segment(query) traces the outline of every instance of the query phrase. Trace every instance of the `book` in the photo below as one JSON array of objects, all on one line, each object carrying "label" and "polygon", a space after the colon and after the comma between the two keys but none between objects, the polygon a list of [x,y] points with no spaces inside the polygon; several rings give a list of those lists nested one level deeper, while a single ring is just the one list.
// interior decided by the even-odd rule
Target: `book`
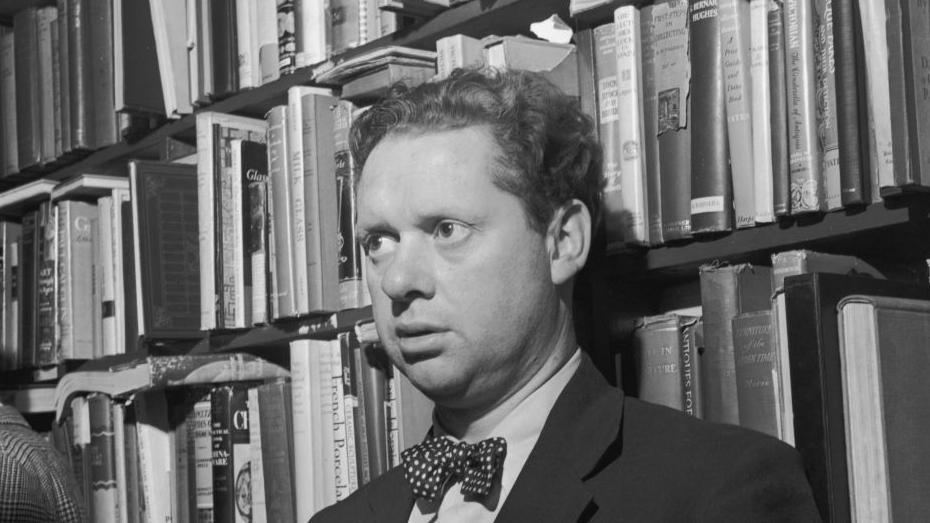
[{"label": "book", "polygon": [[787,105],[787,76],[784,7],[783,0],[771,0],[768,4],[767,22],[768,31],[769,69],[768,75],[770,86],[771,104],[769,114],[771,133],[773,200],[773,209],[776,216],[787,216],[790,211],[790,174],[788,142]]},{"label": "book", "polygon": [[733,226],[733,189],[729,161],[730,150],[727,140],[725,90],[718,4],[690,0],[690,58],[693,65],[692,74],[691,98],[702,102],[693,105],[691,119],[692,133],[691,152],[692,160],[690,202],[691,234],[717,233],[731,230]]},{"label": "book", "polygon": [[87,448],[91,470],[91,478],[90,489],[92,493],[91,517],[94,521],[105,522],[115,522],[119,520],[118,485],[116,478],[116,471],[117,463],[115,459],[116,452],[114,438],[115,427],[112,412],[112,401],[106,394],[90,394],[87,399],[89,416],[90,440]]},{"label": "book", "polygon": [[342,87],[341,99],[360,104],[367,102],[373,102],[387,95],[391,85],[402,82],[410,88],[432,79],[435,70],[433,64],[407,64],[387,63],[348,80]]},{"label": "book", "polygon": [[921,405],[930,398],[922,378],[930,367],[930,358],[920,341],[930,337],[930,301],[888,297],[859,295],[844,298],[838,305],[839,351],[842,375],[851,511],[854,520],[890,521],[895,520],[921,520],[930,517],[930,504],[922,494],[930,484],[927,455],[912,450],[921,446],[927,428]]},{"label": "book", "polygon": [[114,451],[113,455],[115,467],[115,482],[117,494],[116,499],[117,515],[116,521],[129,521],[129,495],[128,490],[129,462],[137,460],[130,450],[127,454],[126,438],[126,407],[123,403],[110,400],[113,428],[113,443]]},{"label": "book", "polygon": [[785,44],[786,54],[789,173],[789,213],[793,215],[821,211],[824,204],[824,194],[821,164],[817,142],[816,100],[815,25],[812,3],[798,0],[785,0]]},{"label": "book", "polygon": [[[57,26],[53,27],[57,21],[58,15],[56,7],[51,6],[38,9],[36,17],[37,47],[36,63],[38,87],[39,120],[33,123],[39,126],[40,164],[52,163],[56,160],[56,108],[54,64],[57,53],[53,53],[53,33],[57,36]],[[60,135],[58,135],[58,152],[60,152]]]},{"label": "book", "polygon": [[862,144],[860,140],[861,118],[865,115],[858,110],[862,93],[860,89],[862,64],[862,57],[857,47],[861,45],[856,14],[857,2],[833,2],[832,7],[834,52],[836,83],[838,136],[840,154],[841,200],[844,206],[855,205],[865,203],[867,188],[862,185],[866,182],[863,178]]},{"label": "book", "polygon": [[617,74],[617,42],[615,24],[611,22],[594,28],[594,61],[597,80],[597,118],[599,138],[603,151],[603,175],[605,182],[603,193],[603,220],[608,243],[621,243],[629,236],[623,225],[629,221],[624,217],[624,209],[621,168],[622,145],[620,141],[620,125],[619,84]]},{"label": "book", "polygon": [[356,491],[361,484],[362,476],[360,454],[360,427],[364,426],[360,421],[359,401],[357,383],[357,377],[354,365],[354,348],[358,345],[358,341],[353,332],[343,332],[338,335],[340,354],[339,360],[342,367],[342,395],[344,402],[346,441],[346,452],[348,460],[348,489],[350,493]]},{"label": "book", "polygon": [[19,291],[20,328],[22,347],[21,363],[23,367],[33,367],[36,363],[36,342],[37,338],[36,319],[37,287],[37,226],[38,210],[31,210],[22,216],[22,237],[19,256],[19,274],[17,286]]},{"label": "book", "polygon": [[824,209],[830,211],[842,208],[842,196],[838,126],[838,105],[835,60],[833,17],[833,0],[818,0],[813,3],[815,23],[815,73],[817,98],[816,111],[817,132],[823,191]]},{"label": "book", "polygon": [[259,66],[257,71],[259,86],[278,79],[280,75],[279,60],[278,26],[277,13],[277,4],[275,0],[259,0],[256,5],[257,17],[257,37]]},{"label": "book", "polygon": [[100,196],[111,195],[114,189],[129,189],[129,182],[127,177],[106,175],[90,173],[84,173],[53,185],[49,194],[51,201],[56,202],[60,200],[74,200],[95,199]]},{"label": "book", "polygon": [[328,6],[321,0],[302,0],[294,3],[294,30],[296,37],[296,66],[301,67],[319,63],[327,59],[332,51],[332,37],[329,19]]},{"label": "book", "polygon": [[352,0],[331,0],[329,8],[330,12],[328,18],[331,42],[331,54],[338,54],[355,47],[363,43],[361,28],[364,2]]},{"label": "book", "polygon": [[246,522],[251,520],[249,419],[248,414],[248,387],[240,383],[221,385],[211,391],[211,426],[213,489],[213,512],[215,521]]},{"label": "book", "polygon": [[866,277],[818,273],[812,273],[785,278],[786,311],[795,437],[796,446],[801,455],[821,517],[826,521],[851,521],[847,452],[839,344],[837,305],[846,296],[857,294],[878,295],[917,299],[930,299],[930,290],[921,286]]},{"label": "book", "polygon": [[211,419],[212,409],[212,392],[208,389],[201,390],[198,397],[192,399],[192,405],[186,421],[188,428],[188,440],[189,454],[193,464],[193,476],[190,482],[191,495],[193,499],[189,511],[197,521],[213,521],[213,476]]},{"label": "book", "polygon": [[[165,91],[161,85],[161,75],[154,26],[154,14],[151,8],[151,2],[133,2],[129,0],[113,0],[113,14],[112,27],[114,54],[114,107],[116,112],[136,115],[155,116],[166,114]],[[175,19],[178,29],[182,31],[185,26],[180,19]],[[177,14],[180,9],[176,9],[172,14]],[[179,8],[179,3],[172,7]]]},{"label": "book", "polygon": [[271,314],[272,318],[290,317],[296,315],[297,309],[294,273],[293,239],[291,200],[290,196],[291,186],[289,175],[290,146],[287,133],[288,117],[286,104],[272,108],[266,115],[268,126],[267,141],[268,145],[269,209],[271,216],[269,220],[269,268],[272,274],[271,281],[272,287]]},{"label": "book", "polygon": [[[324,403],[328,400],[324,397],[323,382],[327,386],[325,395],[329,396],[330,380],[321,380],[325,359],[330,359],[330,349],[327,340],[302,340],[291,341],[290,355],[294,453],[294,486],[297,520],[307,519],[318,510],[335,501],[335,480],[326,481],[334,469],[334,454],[332,450],[332,421],[323,419]],[[328,453],[325,448],[327,439],[330,443]],[[329,421],[329,430],[323,427]]]},{"label": "book", "polygon": [[363,410],[366,421],[365,426],[365,436],[368,455],[368,466],[371,479],[376,478],[391,468],[388,451],[388,432],[386,413],[387,392],[388,392],[387,382],[390,365],[385,352],[380,346],[374,345],[360,346],[356,367],[358,371],[358,379],[363,383],[359,393],[364,395]]},{"label": "book", "polygon": [[703,330],[704,352],[702,366],[705,418],[711,421],[739,424],[739,407],[736,387],[735,364],[732,329],[732,320],[737,314],[769,309],[771,292],[771,269],[760,265],[739,264],[728,266],[703,265],[699,272],[703,318]]},{"label": "book", "polygon": [[35,354],[35,365],[40,366],[51,365],[60,361],[62,356],[58,353],[57,308],[57,252],[58,246],[56,233],[57,223],[56,208],[47,200],[40,203],[37,214],[35,239],[36,245],[36,300],[35,319],[36,323]]},{"label": "book", "polygon": [[723,83],[725,90],[726,122],[733,190],[735,228],[755,227],[756,210],[755,167],[754,152],[753,97],[755,93],[751,75],[750,4],[744,0],[720,0],[718,5],[720,41],[722,47]]},{"label": "book", "polygon": [[646,179],[643,142],[644,138],[643,112],[642,51],[640,32],[640,12],[634,5],[618,7],[614,14],[616,46],[618,101],[619,112],[623,117],[618,118],[619,126],[618,134],[620,153],[621,198],[623,203],[623,238],[608,238],[608,242],[617,240],[632,244],[649,245],[647,221]]},{"label": "book", "polygon": [[276,0],[278,45],[279,67],[279,74],[283,75],[292,73],[296,68],[297,39],[295,31],[296,24],[295,19],[295,0]]},{"label": "book", "polygon": [[0,152],[1,163],[0,172],[4,177],[19,172],[17,132],[17,108],[15,62],[15,38],[13,30],[0,34]]},{"label": "book", "polygon": [[151,12],[154,41],[165,114],[171,117],[178,117],[192,112],[189,84],[190,80],[190,70],[188,64],[187,16],[185,0],[149,0],[149,8]]},{"label": "book", "polygon": [[138,329],[142,335],[152,338],[188,338],[200,336],[198,314],[201,303],[200,263],[198,259],[197,171],[195,166],[160,162],[135,160],[129,163],[131,193],[134,252],[136,310]]},{"label": "book", "polygon": [[864,63],[866,86],[865,96],[867,100],[867,120],[869,132],[869,161],[872,192],[876,193],[880,187],[894,186],[894,173],[896,166],[894,162],[891,99],[889,80],[889,53],[887,37],[887,23],[884,3],[860,1],[858,2],[861,24],[861,33],[865,50]]},{"label": "book", "polygon": [[436,51],[436,77],[441,79],[449,76],[454,69],[475,66],[484,65],[484,46],[480,39],[471,37],[460,33],[436,39],[435,43]]},{"label": "book", "polygon": [[93,255],[95,231],[93,225],[97,218],[97,206],[83,201],[65,200],[56,204],[58,220],[57,227],[59,246],[57,257],[57,305],[59,335],[57,351],[63,359],[89,359],[94,357],[94,348],[96,343],[93,312],[94,291],[93,286]]},{"label": "book", "polygon": [[38,65],[38,9],[31,7],[16,12],[14,16],[14,54],[16,113],[17,120],[16,130],[18,150],[18,163],[20,170],[37,166],[42,162],[41,107],[39,101],[40,93]]},{"label": "book", "polygon": [[243,294],[251,297],[249,309],[252,315],[249,321],[253,324],[262,324],[270,321],[270,301],[272,297],[270,293],[269,246],[270,212],[267,146],[262,143],[239,139],[232,142],[233,171],[241,174],[238,184],[241,190],[241,211],[243,218],[242,232],[244,249],[243,270]]},{"label": "book", "polygon": [[57,0],[56,5],[58,16],[55,22],[57,33],[53,53],[57,61],[57,69],[56,96],[58,108],[56,112],[56,127],[60,136],[61,150],[57,151],[59,156],[67,155],[72,151],[71,134],[70,108],[72,103],[71,97],[70,66],[71,54],[69,42],[69,0]]},{"label": "book", "polygon": [[364,305],[364,284],[362,280],[362,253],[355,235],[356,197],[355,191],[359,173],[349,150],[349,131],[353,118],[354,106],[349,102],[341,101],[333,106],[333,122],[335,170],[338,220],[336,241],[339,248],[339,263],[338,267],[340,302],[341,308],[355,308]]},{"label": "book", "polygon": [[779,401],[776,387],[779,369],[775,348],[772,315],[772,310],[762,310],[735,315],[732,322],[736,385],[740,425],[755,430],[777,437],[781,436]]},{"label": "book", "polygon": [[775,221],[774,202],[774,184],[771,113],[772,109],[772,100],[771,85],[769,73],[771,69],[769,39],[769,18],[770,0],[750,0],[750,66],[753,150],[753,163],[755,223],[769,223]]},{"label": "book", "polygon": [[236,0],[218,0],[210,2],[209,15],[209,22],[211,43],[210,48],[212,53],[211,60],[212,68],[206,70],[212,72],[213,76],[212,90],[206,92],[215,99],[224,98],[236,92],[239,88],[239,69],[238,64],[236,31],[237,23]]},{"label": "book", "polygon": [[262,450],[263,442],[260,421],[260,407],[257,387],[250,387],[248,391],[249,453],[250,458],[249,465],[249,492],[251,509],[249,513],[252,523],[263,523],[267,521],[266,514],[267,510],[265,496],[264,473]]},{"label": "book", "polygon": [[352,438],[354,447],[354,433],[347,432],[349,427],[354,427],[354,423],[347,423],[347,413],[343,373],[344,365],[342,361],[342,344],[340,339],[329,340],[329,353],[330,405],[332,422],[333,456],[334,467],[332,473],[334,477],[335,499],[341,501],[350,495],[357,487],[357,478],[353,481],[355,462],[354,452],[350,452],[349,438]]},{"label": "book", "polygon": [[2,330],[2,348],[1,352],[4,356],[4,368],[9,369],[16,369],[22,367],[22,344],[20,319],[21,315],[20,304],[20,254],[22,238],[22,224],[3,219],[0,223],[0,239],[3,251],[2,290]]},{"label": "book", "polygon": [[95,284],[98,291],[96,308],[100,319],[100,347],[98,356],[107,355],[112,355],[120,353],[119,346],[118,324],[116,310],[116,285],[115,274],[118,270],[113,256],[114,248],[114,198],[110,196],[103,196],[97,200],[98,210],[97,231],[96,235],[99,240],[96,244],[94,265],[95,277]]},{"label": "book", "polygon": [[640,23],[642,54],[643,124],[643,144],[646,202],[646,224],[648,241],[651,246],[657,246],[663,244],[662,226],[660,164],[658,138],[658,111],[656,85],[656,35],[653,17],[653,5],[641,7]]},{"label": "book", "polygon": [[260,430],[263,436],[262,462],[264,469],[267,521],[294,521],[295,500],[294,487],[294,446],[292,416],[292,399],[290,382],[283,380],[276,380],[257,387],[260,407],[259,412]]},{"label": "book", "polygon": [[61,418],[70,397],[80,392],[101,392],[114,397],[156,388],[169,388],[194,385],[279,378],[288,376],[288,371],[279,365],[253,355],[241,353],[213,353],[166,356],[141,356],[129,354],[102,358],[88,362],[78,370],[68,373],[60,379],[56,393],[55,408],[57,420]]},{"label": "book", "polygon": [[257,25],[258,21],[257,13],[258,3],[254,1],[234,0],[232,8],[235,12],[235,20],[233,41],[235,45],[234,51],[236,58],[234,64],[237,68],[238,90],[250,89],[259,85],[260,78],[256,78],[256,72],[259,66],[258,61]]},{"label": "book", "polygon": [[637,397],[641,400],[679,410],[700,418],[702,411],[701,380],[699,376],[700,359],[695,338],[695,331],[699,323],[699,318],[674,314],[642,317],[637,323],[633,341],[637,383]]},{"label": "book", "polygon": [[[928,81],[927,74],[930,69],[930,7],[917,1],[901,1],[899,5],[902,68],[898,66],[897,58],[890,56],[889,67],[894,73],[901,72],[901,78],[889,79],[894,85],[900,80],[903,84],[904,98],[904,110],[892,113],[893,131],[906,130],[906,135],[894,134],[893,146],[895,157],[895,186],[926,190],[930,185],[930,130],[927,126],[930,122],[930,103],[925,92]],[[889,40],[898,33],[898,26],[890,16],[887,23]],[[897,153],[899,147],[908,151],[902,156]],[[886,8],[887,14],[898,13],[893,8]],[[902,101],[892,97],[892,105]],[[897,159],[900,155],[903,165],[899,165]],[[896,123],[903,116],[904,124]],[[889,42],[889,53],[893,48]]]},{"label": "book", "polygon": [[92,113],[91,122],[94,128],[92,147],[96,149],[114,144],[119,141],[115,100],[115,86],[114,81],[116,70],[114,60],[114,44],[112,30],[114,22],[112,2],[103,2],[85,1],[83,8],[86,12],[89,30],[87,34],[88,47],[86,56],[92,72],[90,93],[92,97]]},{"label": "book", "polygon": [[136,427],[138,444],[140,501],[143,507],[144,521],[174,521],[177,512],[173,499],[176,491],[177,477],[172,465],[175,448],[175,434],[169,418],[169,410],[165,390],[148,390],[135,395],[133,402],[136,419]]},{"label": "book", "polygon": [[540,73],[567,94],[571,96],[578,96],[577,63],[577,51],[574,45],[545,41],[518,35],[512,36],[491,37],[484,40],[485,50],[485,63],[490,67],[527,70]]},{"label": "book", "polygon": [[655,36],[655,87],[657,99],[657,127],[659,154],[661,160],[659,176],[663,241],[680,241],[691,237],[691,128],[691,61],[689,53],[690,30],[688,1],[684,0],[664,0],[654,4],[652,13]]}]

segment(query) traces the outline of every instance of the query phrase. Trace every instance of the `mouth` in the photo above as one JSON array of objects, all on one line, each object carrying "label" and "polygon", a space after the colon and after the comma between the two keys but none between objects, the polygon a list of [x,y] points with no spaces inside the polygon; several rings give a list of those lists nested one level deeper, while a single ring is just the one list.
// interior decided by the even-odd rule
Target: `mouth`
[{"label": "mouth", "polygon": [[444,331],[435,327],[422,325],[402,325],[395,328],[395,335],[401,352],[404,358],[409,363],[429,358],[434,356],[441,350]]}]

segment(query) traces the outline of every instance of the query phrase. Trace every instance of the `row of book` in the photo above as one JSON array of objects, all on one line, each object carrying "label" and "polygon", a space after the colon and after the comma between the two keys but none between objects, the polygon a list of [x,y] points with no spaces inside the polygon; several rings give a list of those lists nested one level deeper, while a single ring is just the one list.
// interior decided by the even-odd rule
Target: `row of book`
[{"label": "row of book", "polygon": [[79,0],[58,0],[57,5],[25,8],[14,14],[12,28],[0,27],[0,116],[0,174],[6,176],[37,168],[54,168],[58,163],[72,161],[75,157],[146,131],[156,124],[164,110],[158,75],[158,64],[154,51],[153,31],[147,1],[124,6],[122,0],[91,1]]},{"label": "row of book", "polygon": [[642,6],[627,5],[615,9],[613,22],[593,29],[591,48],[596,79],[597,116],[604,153],[608,242],[626,242],[650,246],[774,222],[780,217],[829,211],[881,201],[883,195],[930,188],[930,170],[924,150],[930,145],[930,135],[925,128],[930,109],[922,82],[929,62],[930,12],[923,2],[858,2],[783,0],[662,0]]},{"label": "row of book", "polygon": [[[700,273],[700,304],[642,318],[634,332],[632,381],[628,386],[642,399],[668,406],[711,421],[736,424],[777,437],[799,448],[824,520],[848,520],[853,509],[853,520],[870,520],[895,508],[923,506],[913,498],[897,498],[890,504],[886,488],[879,488],[881,499],[869,496],[877,489],[875,482],[862,482],[865,477],[879,477],[882,486],[900,490],[910,468],[900,465],[902,445],[928,429],[921,419],[920,399],[927,395],[919,376],[930,370],[923,343],[930,323],[930,286],[886,279],[880,270],[854,257],[801,250],[773,254],[771,267],[758,265],[704,266]],[[885,306],[904,308],[891,314],[871,311]]]},{"label": "row of book", "polygon": [[[332,341],[300,340],[290,346],[290,371],[265,361],[263,369],[240,374],[239,380],[208,365],[226,365],[233,356],[207,355],[196,361],[189,356],[151,358],[150,378],[131,394],[113,395],[100,392],[80,392],[79,382],[91,383],[93,373],[78,371],[70,376],[68,386],[57,389],[58,400],[69,408],[61,410],[63,423],[53,426],[53,440],[70,459],[87,501],[92,521],[306,521],[312,514],[346,496],[399,462],[400,450],[421,440],[431,424],[432,405],[407,384],[397,378],[376,345],[361,346],[354,332],[345,332]],[[117,379],[132,367],[124,362],[114,373]]]}]

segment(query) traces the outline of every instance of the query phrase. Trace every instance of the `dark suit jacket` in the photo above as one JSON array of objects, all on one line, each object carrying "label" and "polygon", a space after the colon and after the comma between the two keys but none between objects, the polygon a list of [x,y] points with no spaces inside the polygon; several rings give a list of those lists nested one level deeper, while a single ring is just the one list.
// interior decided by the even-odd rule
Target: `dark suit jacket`
[{"label": "dark suit jacket", "polygon": [[[537,443],[497,517],[497,521],[538,522],[609,521],[710,521],[820,521],[797,451],[773,438],[737,427],[699,421],[674,410],[641,402],[610,386],[585,354],[581,365],[556,402]],[[399,467],[379,477],[343,501],[317,514],[311,522],[407,522],[414,499]]]}]

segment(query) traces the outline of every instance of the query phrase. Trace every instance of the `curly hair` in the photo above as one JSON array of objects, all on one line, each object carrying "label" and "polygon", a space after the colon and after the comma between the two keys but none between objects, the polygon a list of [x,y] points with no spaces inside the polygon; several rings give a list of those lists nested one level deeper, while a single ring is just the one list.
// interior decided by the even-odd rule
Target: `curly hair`
[{"label": "curly hair", "polygon": [[363,113],[353,124],[350,138],[352,156],[360,170],[375,146],[388,135],[459,129],[472,126],[488,126],[501,151],[496,161],[503,168],[494,173],[495,186],[521,199],[531,228],[544,232],[557,208],[575,197],[586,205],[596,225],[599,216],[604,182],[602,174],[602,155],[592,120],[581,111],[577,100],[565,94],[540,74],[525,71],[468,68],[456,70],[446,79],[409,88],[402,84],[395,84],[386,98]]}]

